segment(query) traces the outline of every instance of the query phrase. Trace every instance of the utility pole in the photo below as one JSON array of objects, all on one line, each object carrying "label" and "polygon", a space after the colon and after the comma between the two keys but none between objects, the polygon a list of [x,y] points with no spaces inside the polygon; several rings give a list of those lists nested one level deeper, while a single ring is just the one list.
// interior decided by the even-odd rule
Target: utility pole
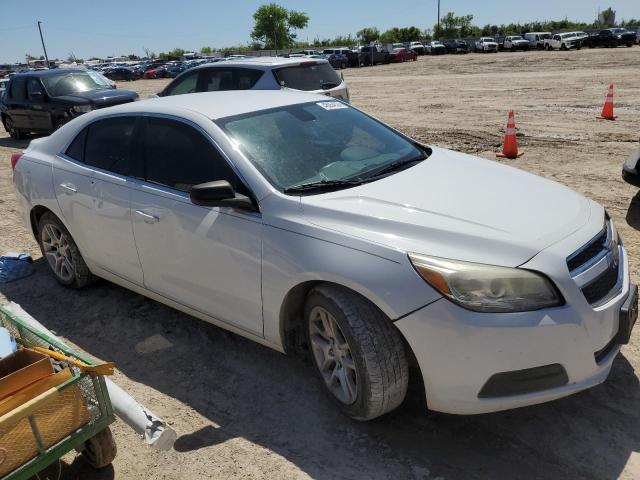
[{"label": "utility pole", "polygon": [[437,27],[438,35],[440,35],[440,0],[437,0],[438,4],[437,9]]},{"label": "utility pole", "polygon": [[37,21],[42,44],[44,52],[47,68],[50,68],[50,66],[46,49],[45,44],[43,38],[41,27],[41,21]]}]

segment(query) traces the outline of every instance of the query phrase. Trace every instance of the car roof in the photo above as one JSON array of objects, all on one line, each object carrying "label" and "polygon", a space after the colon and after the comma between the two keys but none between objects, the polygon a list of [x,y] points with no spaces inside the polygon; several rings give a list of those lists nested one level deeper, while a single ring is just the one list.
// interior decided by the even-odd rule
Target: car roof
[{"label": "car roof", "polygon": [[264,110],[303,103],[336,100],[324,95],[286,90],[236,90],[230,91],[204,92],[155,98],[128,103],[96,111],[107,114],[142,113],[156,113],[177,114],[180,110],[198,113],[212,120]]},{"label": "car roof", "polygon": [[255,57],[241,58],[220,62],[204,64],[193,68],[192,70],[198,69],[215,68],[222,68],[230,66],[240,67],[255,68],[263,70],[268,70],[274,67],[289,66],[297,65],[305,63],[329,63],[324,59],[318,59],[310,60],[303,57],[286,58],[284,57],[268,57]]},{"label": "car roof", "polygon": [[56,68],[56,69],[41,70],[37,70],[18,73],[14,77],[26,76],[39,77],[43,77],[54,76],[63,73],[87,73],[87,70],[83,69],[79,69],[67,68],[60,69]]}]

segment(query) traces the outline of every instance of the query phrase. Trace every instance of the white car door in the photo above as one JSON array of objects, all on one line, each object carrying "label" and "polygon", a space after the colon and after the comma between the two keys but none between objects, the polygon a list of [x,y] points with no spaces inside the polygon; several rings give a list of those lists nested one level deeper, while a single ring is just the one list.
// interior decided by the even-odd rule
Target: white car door
[{"label": "white car door", "polygon": [[59,162],[54,169],[54,179],[57,197],[67,224],[88,262],[131,282],[142,285],[142,269],[134,241],[130,207],[131,185],[136,181],[132,178],[135,117],[114,117],[92,123],[78,135],[67,151],[65,161]]},{"label": "white car door", "polygon": [[133,225],[136,242],[144,274],[144,283],[146,288],[169,299],[252,333],[263,335],[261,288],[262,223],[260,214],[226,208],[211,208],[193,205],[190,201],[188,191],[192,185],[215,180],[227,180],[244,194],[248,193],[229,165],[209,139],[193,125],[166,118],[146,117],[146,133],[142,136],[144,149],[145,179],[132,194]]}]

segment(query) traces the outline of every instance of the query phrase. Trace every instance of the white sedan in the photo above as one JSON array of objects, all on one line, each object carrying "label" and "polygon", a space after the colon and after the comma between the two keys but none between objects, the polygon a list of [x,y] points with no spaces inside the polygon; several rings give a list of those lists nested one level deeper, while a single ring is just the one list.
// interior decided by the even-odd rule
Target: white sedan
[{"label": "white sedan", "polygon": [[26,152],[12,156],[15,189],[25,220],[59,283],[78,289],[101,277],[283,352],[308,351],[326,390],[348,416],[365,421],[395,409],[406,396],[410,359],[415,360],[424,382],[428,408],[462,415],[513,408],[559,398],[604,382],[621,345],[628,342],[637,311],[637,288],[630,284],[627,254],[602,206],[558,184],[500,164],[416,142],[345,103],[324,96],[282,91],[232,91],[171,96],[95,111],[71,121],[49,137],[32,141]]}]

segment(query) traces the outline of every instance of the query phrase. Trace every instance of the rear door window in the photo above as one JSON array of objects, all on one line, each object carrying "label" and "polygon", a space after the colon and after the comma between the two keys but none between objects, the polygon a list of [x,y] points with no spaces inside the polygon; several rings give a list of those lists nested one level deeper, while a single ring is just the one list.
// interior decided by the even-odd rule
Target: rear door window
[{"label": "rear door window", "polygon": [[149,182],[169,187],[180,191],[189,192],[194,185],[217,180],[227,180],[237,190],[239,186],[239,180],[227,162],[212,144],[198,131],[192,127],[179,121],[157,118],[148,118],[143,143],[143,147],[145,163],[145,179]]},{"label": "rear door window", "polygon": [[247,90],[253,88],[263,74],[261,70],[246,68],[212,68],[201,70],[199,74],[198,91],[203,92],[214,91]]},{"label": "rear door window", "polygon": [[329,63],[315,63],[309,62],[294,66],[280,68],[274,70],[274,74],[278,83],[282,86],[288,88],[306,91],[325,90],[339,86],[341,83],[341,79]]},{"label": "rear door window", "polygon": [[22,77],[18,77],[11,80],[10,84],[9,97],[13,100],[26,100],[26,78]]},{"label": "rear door window", "polygon": [[76,137],[70,145],[66,151],[65,154],[69,157],[80,162],[84,162],[84,156],[85,142],[88,128],[84,128]]},{"label": "rear door window", "polygon": [[98,121],[92,124],[88,128],[84,157],[84,162],[88,165],[122,175],[132,175],[132,169],[131,151],[133,144],[134,132],[136,121],[136,117],[118,117]]},{"label": "rear door window", "polygon": [[194,72],[178,79],[177,79],[175,83],[168,88],[166,95],[170,96],[184,94],[193,93],[197,91],[198,72]]}]

